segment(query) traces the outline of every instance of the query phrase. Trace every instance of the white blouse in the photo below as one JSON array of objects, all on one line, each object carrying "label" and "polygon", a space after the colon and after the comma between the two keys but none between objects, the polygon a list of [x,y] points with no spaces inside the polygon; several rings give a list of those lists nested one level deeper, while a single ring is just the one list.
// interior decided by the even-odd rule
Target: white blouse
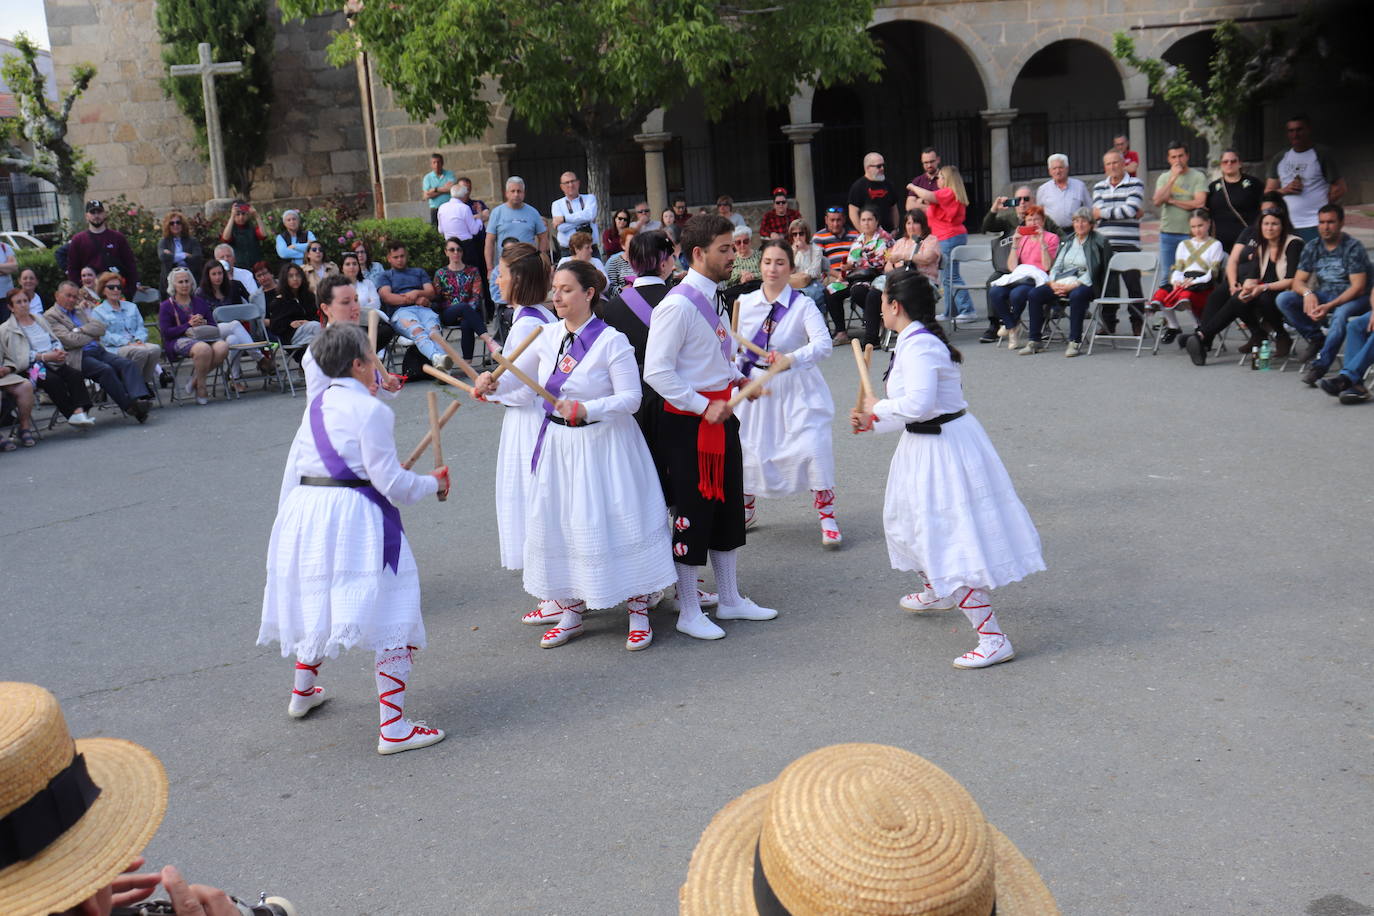
[{"label": "white blouse", "polygon": [[908,422],[925,420],[966,409],[967,403],[963,396],[960,370],[953,361],[944,342],[931,333],[918,333],[925,327],[919,322],[913,322],[899,336],[886,385],[886,397],[878,401],[874,409],[877,420],[874,429],[879,432],[902,431]]},{"label": "white blouse", "polygon": [[[786,287],[781,295],[795,294],[789,308],[769,337],[767,349],[787,354],[797,368],[810,367],[831,354],[833,346],[824,318],[811,299],[790,287]],[[766,300],[762,288],[739,298],[740,317],[738,333],[747,340],[754,340],[771,310],[772,304]]]},{"label": "white blouse", "polygon": [[[1224,256],[1224,252],[1221,243],[1214,239],[1207,239],[1208,244],[1203,247],[1199,258],[1207,267],[1203,276],[1189,279],[1182,270],[1173,270],[1169,281],[1175,286],[1189,282],[1196,284],[1206,284],[1212,281]],[[1175,267],[1189,259],[1189,254],[1201,245],[1198,241],[1188,238],[1179,243],[1175,258]],[[1187,270],[1195,271],[1199,268],[1196,263],[1188,263]]]},{"label": "white blouse", "polygon": [[364,309],[373,309],[380,310],[382,306],[379,294],[376,286],[371,280],[361,277],[354,282],[360,306]]},{"label": "white blouse", "polygon": [[[621,414],[632,417],[640,406],[642,391],[634,351],[625,335],[607,325],[565,380],[559,397],[580,401],[586,412],[586,422],[600,421]],[[545,384],[559,361],[559,352],[568,330],[564,322],[559,321],[544,330],[536,341],[513,364],[541,384]],[[507,371],[498,380],[496,393],[490,398],[508,406],[523,406],[543,401],[539,395]],[[588,326],[585,321],[573,334],[579,334]]]},{"label": "white blouse", "polygon": [[[735,365],[725,357],[718,337],[692,301],[672,289],[655,308],[647,340],[643,380],[677,409],[702,415],[710,401],[698,392],[723,390],[731,381],[743,377]],[[689,270],[683,281],[704,295],[708,302],[715,302],[716,284],[694,270]]]}]

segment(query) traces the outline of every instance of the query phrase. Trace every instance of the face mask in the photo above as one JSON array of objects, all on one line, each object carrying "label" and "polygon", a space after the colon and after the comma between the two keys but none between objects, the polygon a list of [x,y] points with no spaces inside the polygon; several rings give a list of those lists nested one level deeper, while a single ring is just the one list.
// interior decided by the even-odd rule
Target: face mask
[{"label": "face mask", "polygon": [[454,190],[454,194],[461,199],[467,198],[469,194],[469,189],[465,186],[460,185]]}]

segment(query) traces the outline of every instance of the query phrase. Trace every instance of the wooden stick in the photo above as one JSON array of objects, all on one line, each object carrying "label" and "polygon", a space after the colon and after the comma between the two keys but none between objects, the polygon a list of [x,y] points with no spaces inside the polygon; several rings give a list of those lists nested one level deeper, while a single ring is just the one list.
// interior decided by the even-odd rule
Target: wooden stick
[{"label": "wooden stick", "polygon": [[[430,427],[430,434],[432,442],[436,471],[444,466],[440,429],[437,393],[432,390],[427,393],[427,402]],[[448,495],[444,493],[438,493],[438,501],[445,501]]]},{"label": "wooden stick", "polygon": [[424,372],[439,380],[451,385],[469,394],[475,390],[472,386],[431,365],[426,364],[422,368]]},{"label": "wooden stick", "polygon": [[766,358],[768,355],[768,351],[762,349],[752,341],[745,338],[738,333],[735,327],[731,327],[731,333],[738,342],[747,349],[759,356]]},{"label": "wooden stick", "polygon": [[498,351],[492,350],[493,357],[497,357],[498,367],[492,374],[493,380],[498,379],[502,373],[506,370],[508,362],[516,360],[539,336],[546,325],[539,325],[518,347],[510,357],[503,359]]},{"label": "wooden stick", "polygon": [[455,366],[471,379],[475,381],[478,377],[478,373],[444,337],[438,329],[430,332],[430,338],[443,349],[453,362]]},{"label": "wooden stick", "polygon": [[[433,433],[431,428],[425,435],[406,460],[401,465],[409,470],[431,444]],[[439,429],[443,427],[458,410],[461,405],[460,401],[454,400],[446,409],[439,419]]]},{"label": "wooden stick", "polygon": [[863,400],[873,395],[869,373],[869,367],[865,359],[858,339],[851,340],[852,348],[858,369],[860,381],[860,399],[857,408],[862,409]]},{"label": "wooden stick", "polygon": [[493,356],[498,363],[500,368],[509,370],[515,377],[542,397],[550,404],[555,404],[557,400],[546,388],[521,370],[502,354],[494,352]]},{"label": "wooden stick", "polygon": [[740,403],[757,392],[762,391],[767,382],[780,372],[785,371],[791,367],[791,358],[785,355],[780,355],[777,361],[773,363],[763,375],[752,380],[730,398],[728,404],[732,410]]},{"label": "wooden stick", "polygon": [[378,347],[378,330],[380,319],[380,312],[376,309],[369,309],[367,312],[367,330],[370,346],[370,352],[376,354]]},{"label": "wooden stick", "polygon": [[738,338],[738,331],[740,315],[740,307],[738,298],[733,304],[731,323],[730,327],[732,334]]}]

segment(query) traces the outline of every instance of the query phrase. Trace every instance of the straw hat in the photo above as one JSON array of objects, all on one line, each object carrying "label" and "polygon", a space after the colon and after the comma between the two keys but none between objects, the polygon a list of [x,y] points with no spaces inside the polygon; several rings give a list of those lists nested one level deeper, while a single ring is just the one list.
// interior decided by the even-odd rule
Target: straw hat
[{"label": "straw hat", "polygon": [[[141,853],[160,825],[166,807],[168,787],[163,767],[153,753],[131,742],[110,738],[72,739],[55,696],[43,688],[28,683],[0,682],[0,863],[14,861],[0,870],[0,911],[9,916],[40,916],[65,910],[85,900],[112,881]],[[31,841],[46,828],[56,837],[36,851],[12,849],[9,841]],[[93,787],[81,775],[83,761]],[[99,794],[81,813],[94,791]],[[73,822],[62,830],[62,821]]]},{"label": "straw hat", "polygon": [[700,838],[679,895],[681,916],[850,916],[854,914],[928,914],[932,916],[988,916],[995,911],[996,916],[1052,916],[1060,910],[1034,868],[1004,835],[987,823],[972,796],[945,771],[913,753],[877,744],[842,744],[819,749],[794,761],[772,782],[747,791],[716,814]]}]

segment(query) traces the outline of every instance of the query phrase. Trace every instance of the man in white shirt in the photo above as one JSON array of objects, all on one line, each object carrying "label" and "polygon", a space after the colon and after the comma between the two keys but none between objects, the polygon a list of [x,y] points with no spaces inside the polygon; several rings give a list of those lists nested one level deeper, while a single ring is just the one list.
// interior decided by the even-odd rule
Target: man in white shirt
[{"label": "man in white shirt", "polygon": [[1036,202],[1043,207],[1048,215],[1061,227],[1072,226],[1072,215],[1078,208],[1092,208],[1092,200],[1086,185],[1080,180],[1069,176],[1069,161],[1067,155],[1056,153],[1048,157],[1047,166],[1050,178],[1036,190]]},{"label": "man in white shirt", "polygon": [[732,390],[743,377],[732,359],[736,347],[715,309],[715,286],[729,277],[733,265],[732,224],[726,217],[704,214],[695,217],[682,231],[681,244],[692,265],[685,278],[654,308],[645,351],[644,380],[666,401],[659,425],[656,453],[666,464],[673,515],[673,552],[678,575],[679,631],[699,639],[720,639],[726,633],[701,610],[697,589],[697,571],[710,558],[719,594],[718,619],[770,620],[778,614],[740,595],[736,578],[737,551],[745,542],[742,456],[738,423],[728,402]]},{"label": "man in white shirt", "polygon": [[652,212],[647,201],[640,201],[633,207],[633,221],[630,227],[637,234],[643,232],[658,230],[663,228],[662,222],[651,218]]},{"label": "man in white shirt", "polygon": [[483,230],[484,226],[482,222],[475,214],[471,205],[459,197],[453,196],[438,208],[437,223],[440,235],[445,238],[456,238],[461,242],[466,242],[472,239]]},{"label": "man in white shirt", "polygon": [[1266,191],[1278,190],[1284,195],[1290,219],[1297,235],[1307,243],[1317,238],[1318,210],[1329,203],[1338,203],[1346,192],[1347,186],[1328,148],[1312,143],[1310,119],[1304,114],[1298,114],[1287,120],[1286,129],[1291,148],[1275,156],[1270,162],[1267,174]]},{"label": "man in white shirt", "polygon": [[251,271],[237,266],[235,262],[236,256],[232,245],[225,243],[219,243],[214,250],[214,255],[231,275],[232,279],[241,283],[249,296],[256,294],[260,289]]},{"label": "man in white shirt", "polygon": [[568,170],[561,177],[559,182],[565,196],[554,201],[550,206],[550,228],[554,231],[556,241],[561,253],[567,249],[570,236],[577,231],[589,232],[595,242],[600,237],[597,226],[598,204],[594,195],[580,193],[580,182],[576,174]]}]

